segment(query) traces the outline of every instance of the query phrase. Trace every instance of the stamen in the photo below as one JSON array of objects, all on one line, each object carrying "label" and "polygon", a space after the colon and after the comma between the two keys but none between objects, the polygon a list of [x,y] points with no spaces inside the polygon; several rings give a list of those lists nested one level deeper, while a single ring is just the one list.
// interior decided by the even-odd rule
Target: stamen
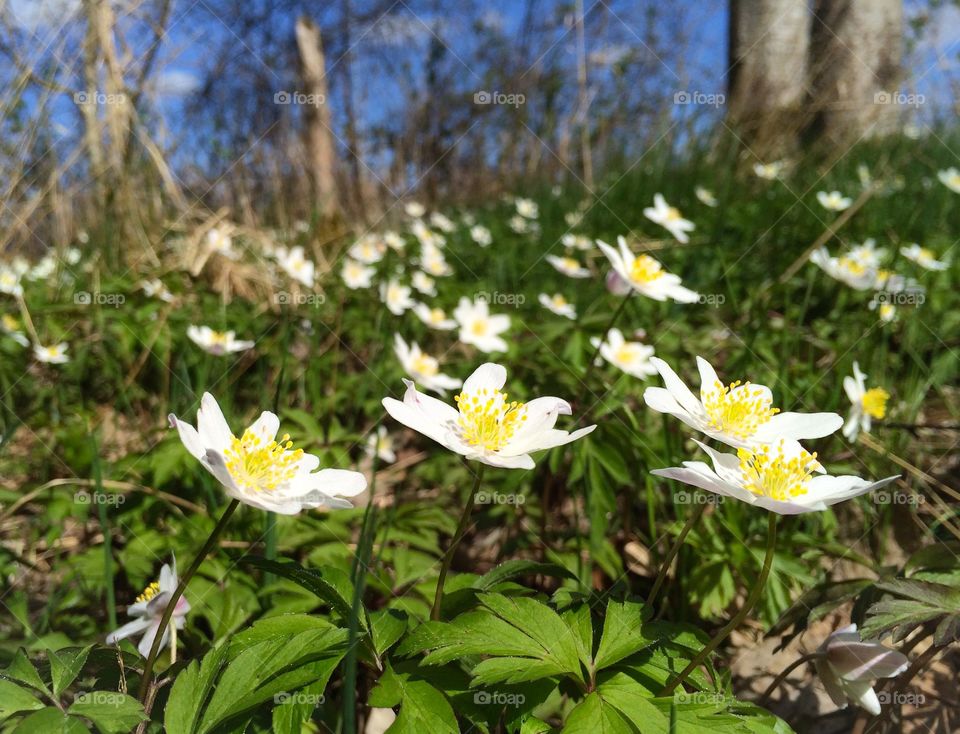
[{"label": "stamen", "polygon": [[453,398],[461,411],[457,423],[461,439],[469,445],[488,451],[498,451],[510,441],[518,427],[527,419],[525,404],[515,401],[509,403],[507,394],[485,388],[474,394],[461,393]]},{"label": "stamen", "polygon": [[746,439],[753,435],[759,427],[767,421],[780,410],[771,406],[771,399],[763,389],[754,387],[748,382],[741,385],[740,381],[736,381],[726,386],[717,380],[712,391],[701,396],[708,415],[710,428],[714,430],[732,435],[740,439]]},{"label": "stamen", "polygon": [[653,258],[646,254],[642,254],[635,258],[630,270],[630,276],[633,281],[639,283],[648,283],[664,276],[662,266]]},{"label": "stamen", "polygon": [[866,391],[862,397],[861,401],[864,412],[876,419],[883,419],[885,415],[887,402],[890,396],[888,392],[882,388],[876,387]]},{"label": "stamen", "polygon": [[793,498],[804,495],[808,492],[808,482],[811,475],[819,465],[816,453],[809,453],[802,449],[798,455],[790,459],[785,458],[783,451],[783,440],[776,447],[764,445],[752,450],[746,449],[738,449],[739,467],[744,488],[757,495],[767,497],[779,501],[787,501]]},{"label": "stamen", "polygon": [[248,428],[240,439],[233,437],[230,448],[225,451],[226,467],[234,481],[243,488],[252,491],[273,491],[296,476],[298,464],[303,455],[302,449],[292,450],[292,443],[288,434],[284,434],[279,442],[274,440],[264,443],[262,437]]},{"label": "stamen", "polygon": [[143,602],[148,602],[154,598],[160,591],[160,587],[158,582],[151,582],[138,597],[134,600],[138,603]]}]

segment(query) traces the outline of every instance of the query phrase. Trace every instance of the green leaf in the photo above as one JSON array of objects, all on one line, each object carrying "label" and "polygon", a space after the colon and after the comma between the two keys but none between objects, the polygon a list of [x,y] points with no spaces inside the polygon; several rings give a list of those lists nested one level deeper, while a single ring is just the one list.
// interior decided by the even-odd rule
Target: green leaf
[{"label": "green leaf", "polygon": [[374,648],[378,656],[381,656],[402,637],[407,630],[408,624],[408,615],[400,610],[390,609],[382,609],[370,615],[370,624],[373,640]]},{"label": "green leaf", "polygon": [[19,648],[7,668],[3,672],[4,676],[13,680],[21,682],[47,694],[51,695],[48,687],[42,679],[34,666],[30,661],[24,649]]},{"label": "green leaf", "polygon": [[597,691],[603,700],[621,712],[627,720],[637,723],[643,722],[643,734],[666,734],[669,729],[669,718],[662,713],[653,702],[649,691],[626,673],[616,673],[599,684]]},{"label": "green leaf", "polygon": [[35,710],[44,708],[44,703],[36,698],[32,692],[8,680],[0,679],[0,721],[4,720],[13,714],[18,712]]},{"label": "green leaf", "polygon": [[[348,574],[336,567],[324,567],[317,569],[307,569],[294,561],[286,560],[281,562],[253,556],[244,556],[241,562],[290,580],[315,594],[332,608],[342,619],[347,620],[352,616],[353,585]],[[368,630],[366,618],[363,614],[360,618],[361,628],[366,634]]]},{"label": "green leaf", "polygon": [[129,731],[146,718],[142,705],[130,696],[119,692],[93,691],[79,696],[69,708],[68,713],[84,717],[92,721],[97,729],[104,734],[122,734]]},{"label": "green leaf", "polygon": [[35,712],[24,718],[14,730],[12,734],[89,734],[88,729],[81,719],[70,716],[53,707],[49,707]]},{"label": "green leaf", "polygon": [[415,678],[409,673],[396,672],[388,666],[370,697],[369,705],[379,707],[400,707],[397,718],[386,734],[459,734],[460,730],[452,708],[444,695],[427,681]]},{"label": "green leaf", "polygon": [[603,700],[598,692],[593,692],[572,710],[566,720],[561,734],[637,734],[637,730],[627,721],[623,717],[618,710]]},{"label": "green leaf", "polygon": [[568,570],[557,564],[551,563],[544,563],[522,559],[514,559],[501,564],[484,575],[474,583],[473,588],[485,591],[490,590],[498,584],[520,576],[537,575],[543,575],[561,578],[576,579],[575,575]]},{"label": "green leaf", "polygon": [[48,651],[48,657],[50,664],[53,694],[57,697],[76,679],[83,667],[92,647],[79,648],[81,649],[61,650],[57,652],[52,650]]},{"label": "green leaf", "polygon": [[595,669],[599,670],[608,667],[654,643],[655,639],[648,638],[643,631],[643,622],[650,617],[650,612],[644,605],[636,602],[611,602],[606,607],[603,631],[599,647],[594,662]]}]

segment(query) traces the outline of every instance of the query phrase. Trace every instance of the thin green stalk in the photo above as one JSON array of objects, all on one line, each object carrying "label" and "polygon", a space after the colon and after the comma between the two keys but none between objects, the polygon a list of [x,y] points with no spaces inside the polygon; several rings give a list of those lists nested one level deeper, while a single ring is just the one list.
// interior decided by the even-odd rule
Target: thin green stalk
[{"label": "thin green stalk", "polygon": [[822,653],[814,652],[800,657],[778,674],[767,688],[761,695],[757,703],[762,706],[773,692],[780,686],[790,673],[805,663],[810,662],[822,657]]},{"label": "thin green stalk", "polygon": [[435,621],[440,619],[441,605],[445,580],[456,549],[466,531],[472,509],[473,509],[484,472],[485,467],[481,463],[479,471],[475,474],[475,481],[465,505],[453,538],[443,558],[430,617]]},{"label": "thin green stalk", "polygon": [[758,601],[761,595],[771,568],[776,545],[777,515],[770,511],[768,518],[767,542],[765,555],[760,574],[748,597],[743,606],[734,616],[709,642],[685,668],[682,672],[660,691],[659,696],[671,695],[673,691],[685,681],[690,674],[706,661],[710,655],[744,620]]},{"label": "thin green stalk", "polygon": [[351,577],[354,585],[354,592],[352,600],[352,611],[348,627],[348,651],[344,660],[342,728],[343,734],[356,734],[356,714],[357,638],[359,631],[359,615],[365,612],[362,602],[367,572],[374,539],[376,535],[376,519],[377,509],[374,502],[378,464],[379,435],[371,462],[371,478],[369,498],[364,514],[357,550],[353,560]]},{"label": "thin green stalk", "polygon": [[688,517],[680,533],[674,542],[661,564],[657,577],[646,602],[648,606],[652,606],[655,599],[666,577],[668,571],[674,559],[679,552],[687,535],[703,514],[707,506],[705,502],[699,504],[695,510]]},{"label": "thin green stalk", "polygon": [[594,364],[600,352],[600,347],[610,331],[614,326],[625,309],[633,294],[632,288],[623,298],[620,304],[603,330],[600,335],[598,343],[587,363],[582,382],[586,383],[594,368]]},{"label": "thin green stalk", "polygon": [[99,447],[95,432],[90,436],[93,447],[93,467],[94,481],[93,500],[97,506],[99,521],[103,535],[104,571],[106,598],[109,626],[112,630],[117,628],[116,606],[114,586],[112,547],[112,535],[107,511],[106,496],[103,492]]},{"label": "thin green stalk", "polygon": [[239,500],[233,499],[224,511],[215,527],[185,573],[180,577],[178,585],[168,602],[160,621],[153,644],[146,661],[140,685],[139,698],[142,703],[147,700],[151,685],[154,664],[159,652],[160,645],[177,603],[183,594],[189,582],[195,574],[206,557],[210,553],[229,520],[239,506]]}]

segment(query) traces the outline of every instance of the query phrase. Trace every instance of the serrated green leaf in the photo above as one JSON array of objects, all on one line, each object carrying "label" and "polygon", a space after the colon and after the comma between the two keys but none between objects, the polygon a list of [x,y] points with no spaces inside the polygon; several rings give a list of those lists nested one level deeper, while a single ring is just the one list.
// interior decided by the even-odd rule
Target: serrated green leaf
[{"label": "serrated green leaf", "polygon": [[33,692],[8,680],[0,679],[0,720],[4,720],[13,714],[18,712],[35,710],[44,708],[45,704],[37,698]]},{"label": "serrated green leaf", "polygon": [[35,712],[22,719],[14,730],[12,734],[89,734],[88,729],[82,719],[71,716],[53,707],[49,707]]},{"label": "serrated green leaf", "polygon": [[119,692],[93,691],[78,697],[68,709],[69,714],[83,717],[93,722],[97,730],[105,734],[122,734],[129,731],[146,718],[143,707],[137,700],[128,695]]},{"label": "serrated green leaf", "polygon": [[650,616],[649,610],[642,604],[635,602],[611,602],[607,605],[600,644],[593,664],[597,670],[608,667],[654,643],[654,639],[648,638],[643,632],[643,621]]},{"label": "serrated green leaf", "polygon": [[76,649],[69,649],[57,651],[49,650],[47,654],[50,664],[53,694],[58,697],[78,676],[89,654],[91,647]]}]

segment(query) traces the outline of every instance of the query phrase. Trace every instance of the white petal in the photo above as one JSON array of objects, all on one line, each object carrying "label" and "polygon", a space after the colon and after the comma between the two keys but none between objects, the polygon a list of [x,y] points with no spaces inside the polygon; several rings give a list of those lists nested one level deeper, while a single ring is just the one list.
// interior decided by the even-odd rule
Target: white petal
[{"label": "white petal", "polygon": [[144,618],[139,618],[125,624],[107,635],[106,640],[106,644],[110,645],[127,638],[140,633],[152,624],[152,620]]},{"label": "white petal", "polygon": [[702,404],[665,361],[653,356],[650,361],[657,368],[666,388],[674,397],[679,404],[689,413],[695,416],[700,416],[703,412]]},{"label": "white petal", "polygon": [[859,634],[856,641],[838,643],[832,635],[827,647],[827,659],[834,670],[844,681],[871,681],[880,678],[894,677],[904,671],[909,665],[909,659],[898,651],[887,647],[876,641],[859,641]]},{"label": "white petal", "polygon": [[506,380],[506,369],[502,365],[487,362],[483,364],[479,367],[468,377],[463,386],[463,392],[469,394],[475,394],[485,389],[489,391],[502,390]]},{"label": "white petal", "polygon": [[[155,619],[146,630],[138,645],[138,650],[143,657],[147,657],[152,647],[154,640],[159,629],[159,619]],[[164,631],[159,650],[163,650],[168,645],[169,631],[169,626]]]},{"label": "white petal", "polygon": [[207,449],[212,448],[222,452],[229,447],[232,441],[233,435],[215,398],[210,393],[204,393],[201,400],[201,406],[197,414],[197,428],[202,442]]},{"label": "white petal", "polygon": [[279,418],[273,413],[265,410],[249,428],[250,431],[261,438],[266,444],[274,440],[279,430]]},{"label": "white petal", "polygon": [[179,419],[172,412],[167,419],[177,428],[180,439],[191,455],[198,459],[203,459],[207,448],[203,443],[196,429],[191,425]]},{"label": "white petal", "polygon": [[839,414],[826,412],[809,414],[792,412],[785,412],[774,415],[763,425],[759,427],[754,436],[755,440],[762,442],[770,442],[782,438],[795,440],[820,438],[830,435],[838,430],[843,425],[843,419]]}]

